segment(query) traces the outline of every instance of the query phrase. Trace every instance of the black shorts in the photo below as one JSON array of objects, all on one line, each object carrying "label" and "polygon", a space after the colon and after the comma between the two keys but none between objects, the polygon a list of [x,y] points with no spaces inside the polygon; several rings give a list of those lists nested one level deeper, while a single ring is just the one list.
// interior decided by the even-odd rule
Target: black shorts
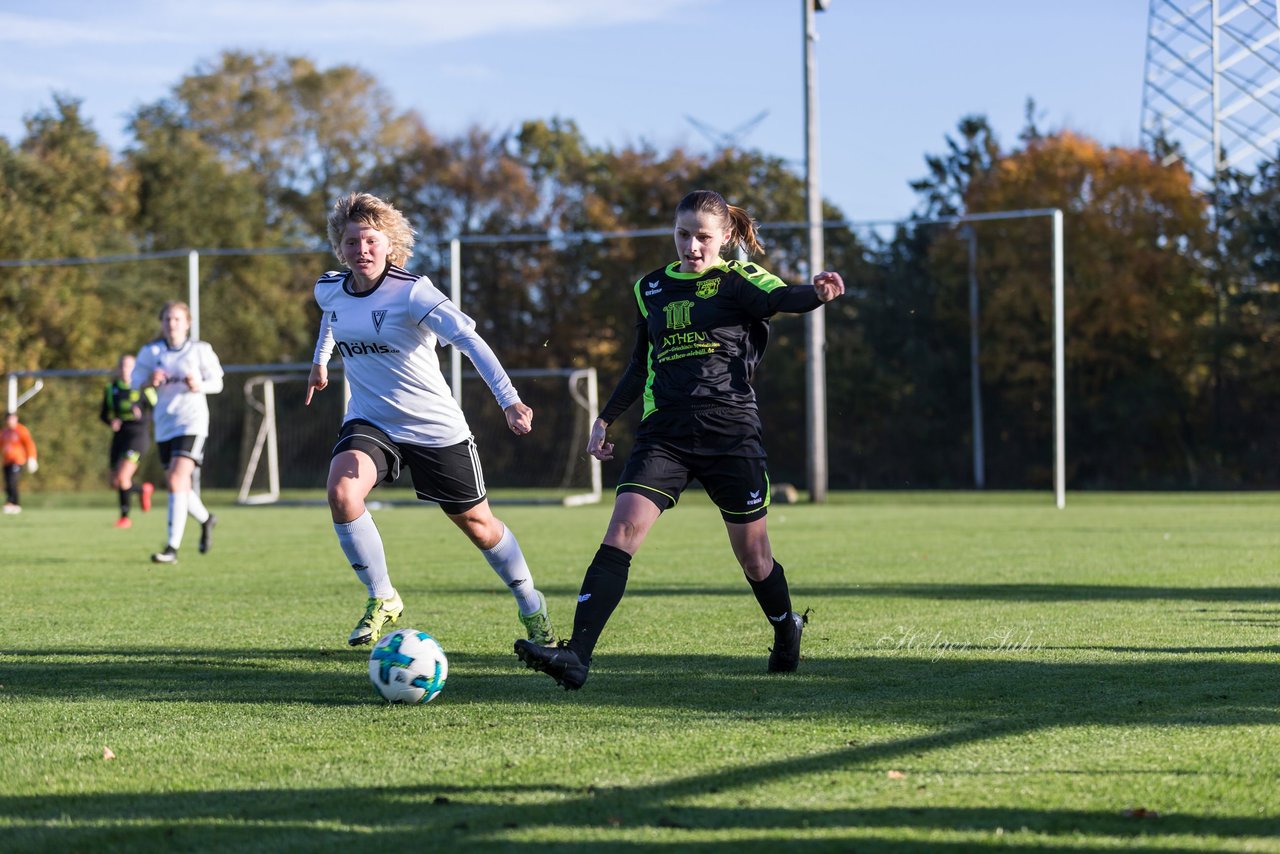
[{"label": "black shorts", "polygon": [[207,436],[183,435],[171,439],[158,442],[157,447],[159,458],[163,468],[168,469],[172,459],[176,457],[186,457],[192,459],[198,468],[203,464],[203,453]]},{"label": "black shorts", "polygon": [[693,456],[766,458],[766,453],[763,440],[763,431],[756,410],[743,407],[720,407],[688,411],[658,410],[642,421],[637,431],[635,448],[657,446]]},{"label": "black shorts", "polygon": [[394,441],[381,429],[367,421],[356,419],[343,424],[331,456],[350,450],[359,450],[371,458],[377,470],[378,482],[394,483],[399,476],[402,465],[408,465],[417,497],[422,500],[436,502],[446,514],[455,515],[463,513],[484,501],[487,496],[477,448],[473,437],[451,446],[435,448]]},{"label": "black shorts", "polygon": [[110,449],[109,466],[114,471],[122,461],[127,460],[134,463],[138,462],[149,446],[149,432],[147,423],[138,421],[122,422],[120,429],[113,433]]},{"label": "black shorts", "polygon": [[667,427],[675,417],[693,419],[696,430],[682,436],[659,429],[664,422],[655,422],[647,431],[642,423],[634,448],[619,479],[616,493],[635,493],[648,497],[664,511],[674,506],[693,478],[699,480],[728,523],[748,523],[765,517],[771,500],[767,467],[758,421],[744,420],[720,410],[668,417]]}]

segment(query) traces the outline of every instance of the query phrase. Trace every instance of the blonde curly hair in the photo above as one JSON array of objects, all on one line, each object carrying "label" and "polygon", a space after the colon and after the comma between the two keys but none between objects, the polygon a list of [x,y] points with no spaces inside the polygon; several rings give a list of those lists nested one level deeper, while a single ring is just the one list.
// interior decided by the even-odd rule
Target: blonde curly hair
[{"label": "blonde curly hair", "polygon": [[327,221],[328,238],[338,260],[346,264],[341,248],[347,225],[353,221],[371,227],[385,234],[389,241],[388,261],[400,267],[411,258],[416,233],[401,212],[392,205],[377,197],[367,193],[352,193],[335,202]]}]

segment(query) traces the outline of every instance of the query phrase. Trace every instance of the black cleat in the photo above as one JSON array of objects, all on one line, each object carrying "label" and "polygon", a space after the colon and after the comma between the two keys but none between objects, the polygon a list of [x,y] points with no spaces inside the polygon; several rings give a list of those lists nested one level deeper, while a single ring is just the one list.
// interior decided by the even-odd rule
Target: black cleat
[{"label": "black cleat", "polygon": [[177,564],[177,550],[171,546],[166,546],[162,551],[151,555],[151,560],[154,563],[169,564]]},{"label": "black cleat", "polygon": [[775,627],[775,638],[768,662],[768,673],[787,673],[797,671],[803,627],[808,621],[807,613],[803,615],[792,612],[789,618],[795,630],[788,632],[782,627]]},{"label": "black cleat", "polygon": [[199,553],[207,553],[211,547],[211,539],[212,531],[217,523],[217,516],[211,513],[208,518],[204,523],[203,522],[198,548]]},{"label": "black cleat", "polygon": [[579,690],[587,679],[589,665],[582,662],[576,653],[569,649],[566,641],[561,641],[560,645],[552,647],[544,646],[528,640],[520,639],[515,641],[514,649],[517,656],[528,668],[545,673],[567,690]]}]

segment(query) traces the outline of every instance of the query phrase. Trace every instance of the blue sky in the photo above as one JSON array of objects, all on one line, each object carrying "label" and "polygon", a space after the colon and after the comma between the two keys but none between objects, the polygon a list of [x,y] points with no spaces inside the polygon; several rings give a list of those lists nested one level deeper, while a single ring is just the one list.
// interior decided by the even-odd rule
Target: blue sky
[{"label": "blue sky", "polygon": [[[474,123],[500,131],[529,118],[573,118],[592,144],[618,146],[646,142],[663,151],[676,146],[708,151],[715,135],[731,135],[765,112],[764,118],[739,134],[739,143],[804,165],[802,0],[393,0],[377,3],[325,0],[129,0],[45,0],[37,4],[0,1],[0,135],[15,143],[23,134],[23,118],[52,105],[52,92],[77,96],[94,126],[113,150],[125,147],[127,114],[164,96],[182,76],[227,48],[307,56],[322,67],[353,64],[374,75],[401,109],[416,109],[436,134],[455,135]],[[925,175],[924,155],[945,151],[945,137],[965,114],[986,114],[1005,145],[1015,144],[1028,96],[1036,99],[1041,129],[1071,128],[1111,145],[1138,145],[1148,4],[1142,0],[834,0],[817,19],[822,194],[856,220],[903,218],[916,204],[908,182]]]}]

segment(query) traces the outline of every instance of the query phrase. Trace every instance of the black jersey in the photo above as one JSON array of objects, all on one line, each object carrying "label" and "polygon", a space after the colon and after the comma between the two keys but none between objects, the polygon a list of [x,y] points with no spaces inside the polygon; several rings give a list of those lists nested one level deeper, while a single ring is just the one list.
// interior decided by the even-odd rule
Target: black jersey
[{"label": "black jersey", "polygon": [[100,410],[100,420],[109,426],[114,418],[123,422],[146,421],[150,411],[155,405],[157,398],[156,390],[150,387],[140,390],[131,388],[128,383],[116,379],[106,386]]},{"label": "black jersey", "polygon": [[722,260],[702,273],[681,273],[676,261],[641,278],[633,287],[638,310],[636,344],[629,367],[599,417],[609,424],[643,394],[645,420],[656,411],[697,411],[725,406],[755,413],[756,401],[750,382],[768,341],[768,318],[778,312],[808,312],[822,305],[813,286],[791,286],[754,263]]}]

